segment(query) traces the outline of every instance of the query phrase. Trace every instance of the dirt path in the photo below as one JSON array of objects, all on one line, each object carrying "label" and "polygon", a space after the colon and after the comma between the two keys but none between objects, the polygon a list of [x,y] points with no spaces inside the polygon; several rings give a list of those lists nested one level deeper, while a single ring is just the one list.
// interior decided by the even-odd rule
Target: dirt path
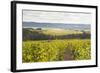
[{"label": "dirt path", "polygon": [[71,50],[70,49],[66,51],[64,55],[64,60],[73,60],[73,54]]},{"label": "dirt path", "polygon": [[72,55],[66,54],[64,56],[64,60],[73,60],[73,59]]}]

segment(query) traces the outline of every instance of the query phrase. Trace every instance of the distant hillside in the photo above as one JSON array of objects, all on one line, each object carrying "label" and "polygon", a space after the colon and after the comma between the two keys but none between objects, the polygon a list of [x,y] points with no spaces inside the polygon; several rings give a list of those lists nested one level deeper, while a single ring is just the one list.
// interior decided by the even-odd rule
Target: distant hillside
[{"label": "distant hillside", "polygon": [[90,30],[90,24],[74,24],[60,23],[42,23],[38,22],[40,23],[36,22],[23,22],[22,27],[25,28],[30,28],[34,27],[43,28],[56,28],[65,29],[69,29],[82,30],[86,30],[84,29],[89,30]]},{"label": "distant hillside", "polygon": [[90,39],[91,33],[87,31],[83,31],[71,30],[72,31],[68,30],[42,30],[38,29],[40,30],[36,29],[28,28],[23,28],[23,41],[30,40],[48,40],[61,39]]}]

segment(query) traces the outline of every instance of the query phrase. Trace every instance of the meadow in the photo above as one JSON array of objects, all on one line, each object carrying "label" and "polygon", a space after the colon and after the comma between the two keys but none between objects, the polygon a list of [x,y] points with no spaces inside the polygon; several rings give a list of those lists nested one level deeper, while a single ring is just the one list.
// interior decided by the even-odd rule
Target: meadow
[{"label": "meadow", "polygon": [[22,52],[22,60],[24,63],[35,62],[44,62],[57,61],[61,61],[78,60],[86,60],[91,59],[91,45],[90,36],[90,32],[88,31],[84,32],[86,31],[72,30],[65,30],[55,29],[57,30],[53,29],[52,30],[50,29],[43,30],[41,29],[29,29],[25,28],[27,29],[23,29],[23,35]]}]

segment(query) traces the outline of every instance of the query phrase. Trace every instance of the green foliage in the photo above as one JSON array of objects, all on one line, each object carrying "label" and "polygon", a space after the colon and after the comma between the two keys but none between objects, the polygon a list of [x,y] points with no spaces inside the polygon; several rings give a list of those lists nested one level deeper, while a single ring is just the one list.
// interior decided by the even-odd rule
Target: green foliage
[{"label": "green foliage", "polygon": [[30,41],[34,40],[32,41],[37,40],[41,40],[39,41],[44,40],[49,40],[47,39],[51,40],[60,39],[58,40],[69,39],[90,39],[91,36],[90,31],[86,30],[82,31],[83,30],[76,30],[62,29],[45,29],[47,28],[43,29],[39,28],[38,29],[28,28],[23,28],[23,32],[22,37],[23,35],[23,41]]},{"label": "green foliage", "polygon": [[25,62],[44,62],[57,61],[72,60],[86,60],[91,58],[91,46],[90,46],[91,44],[89,39],[70,39],[68,40],[45,40],[41,41],[43,40],[39,41],[23,41],[22,57],[23,58],[22,61]]}]

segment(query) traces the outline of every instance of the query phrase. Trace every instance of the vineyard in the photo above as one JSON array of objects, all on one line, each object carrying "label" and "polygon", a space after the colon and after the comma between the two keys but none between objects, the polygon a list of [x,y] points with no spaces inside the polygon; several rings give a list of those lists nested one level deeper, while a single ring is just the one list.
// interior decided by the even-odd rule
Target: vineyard
[{"label": "vineyard", "polygon": [[44,62],[57,61],[61,61],[76,60],[86,60],[91,59],[91,43],[90,39],[65,39],[61,40],[56,39],[54,40],[41,40],[27,41],[23,41],[22,46],[22,59],[23,57],[22,61],[25,63],[32,62]]}]

